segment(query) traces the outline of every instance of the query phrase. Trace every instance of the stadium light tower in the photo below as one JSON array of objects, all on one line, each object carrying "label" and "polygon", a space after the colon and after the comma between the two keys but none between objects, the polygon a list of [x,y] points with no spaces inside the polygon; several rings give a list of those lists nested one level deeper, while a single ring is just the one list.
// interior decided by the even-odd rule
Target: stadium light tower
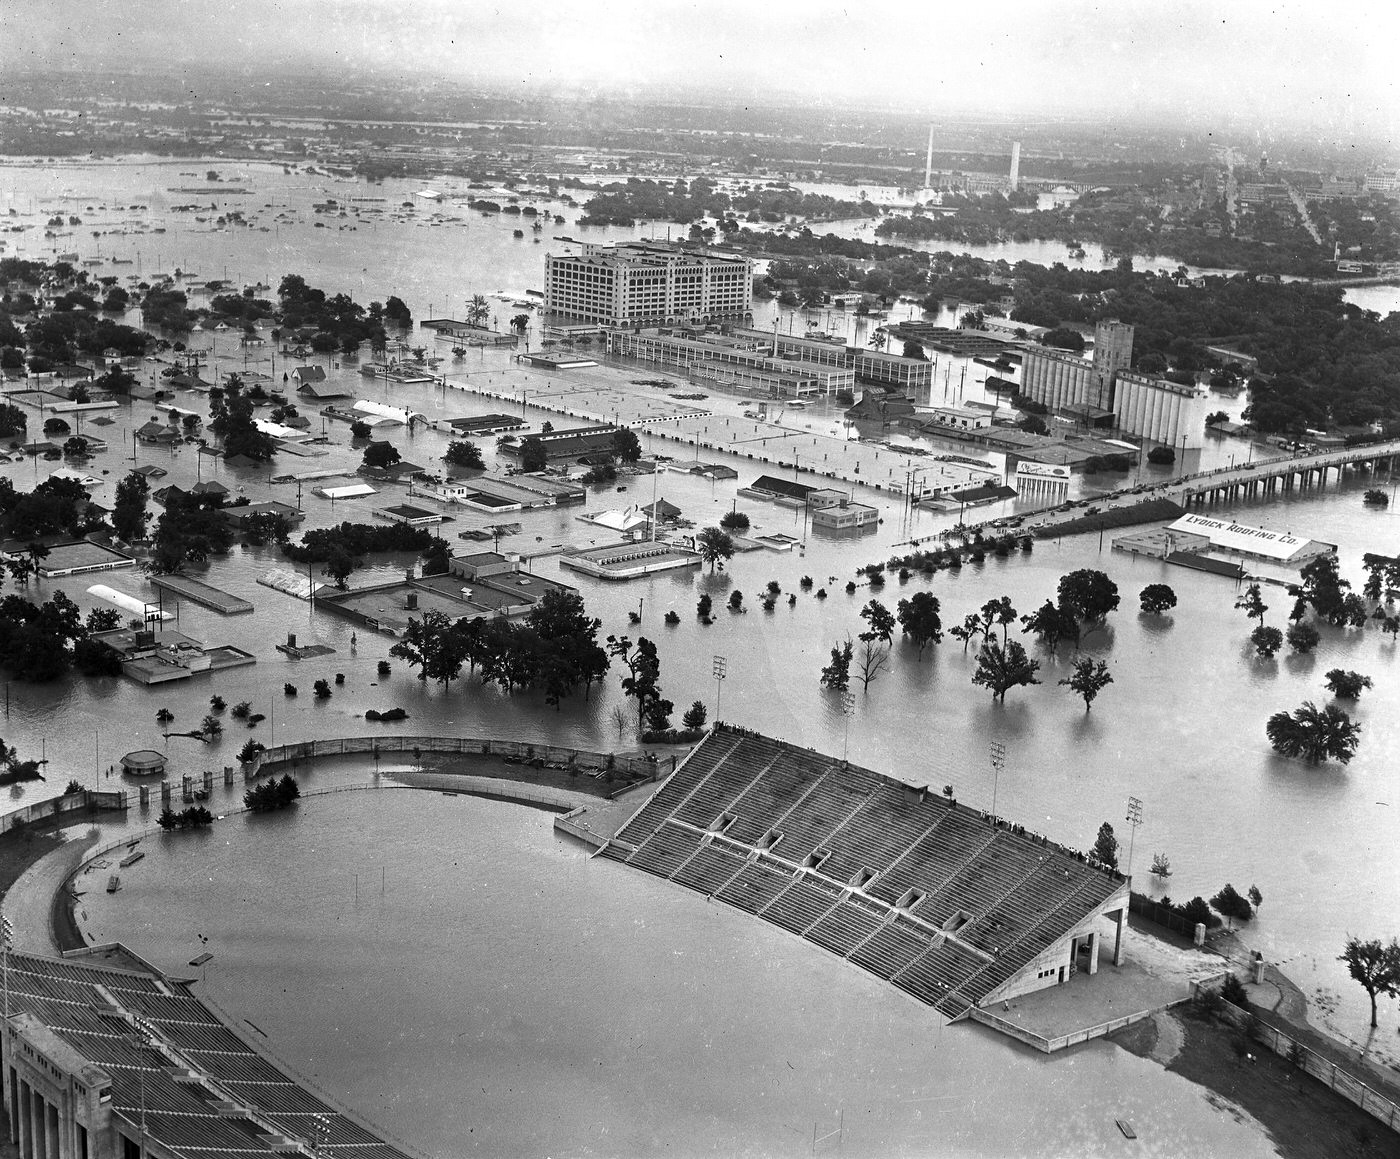
[{"label": "stadium light tower", "polygon": [[999,775],[1005,765],[1005,744],[996,740],[989,743],[990,762],[994,773],[994,788],[992,808],[992,815],[994,819],[998,816],[997,809],[997,801],[999,782]]},{"label": "stadium light tower", "polygon": [[854,714],[856,701],[853,692],[847,690],[842,693],[841,704],[845,723],[843,749],[843,765],[848,759],[850,717]]},{"label": "stadium light tower", "polygon": [[717,654],[713,656],[712,674],[717,686],[716,696],[715,723],[719,724],[720,714],[720,706],[722,683],[727,675],[727,658]]},{"label": "stadium light tower", "polygon": [[323,1153],[322,1148],[328,1142],[330,1133],[330,1120],[324,1115],[319,1113],[312,1116],[310,1126],[313,1137],[312,1142],[312,1152],[315,1159],[320,1159]]},{"label": "stadium light tower", "polygon": [[[139,1159],[148,1159],[146,1109],[147,1111],[146,1064],[138,1060],[137,1068],[140,1085],[139,1147],[138,1152]],[[125,1035],[128,1043],[138,1049],[148,1049],[152,1047],[152,1036],[148,1024],[137,1016],[131,1015],[132,1029]]]},{"label": "stadium light tower", "polygon": [[1143,823],[1143,812],[1142,801],[1138,798],[1131,796],[1128,799],[1128,809],[1126,819],[1131,824],[1130,847],[1127,875],[1131,883],[1133,854],[1136,829]]},{"label": "stadium light tower", "polygon": [[[13,942],[13,927],[8,917],[4,917],[0,922],[0,941],[4,942],[0,950],[3,955],[4,1017],[5,1021],[4,1035],[0,1041],[7,1039],[9,1034],[10,998],[8,979],[8,969],[11,950]],[[0,1064],[5,1061],[0,1057]]]}]

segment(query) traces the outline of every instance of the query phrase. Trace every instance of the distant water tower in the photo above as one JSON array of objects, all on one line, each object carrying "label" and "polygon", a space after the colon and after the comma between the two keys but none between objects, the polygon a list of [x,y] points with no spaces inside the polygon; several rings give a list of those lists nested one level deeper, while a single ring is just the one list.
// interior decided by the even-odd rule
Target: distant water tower
[{"label": "distant water tower", "polygon": [[1018,140],[1013,143],[1009,176],[1009,186],[1011,193],[1019,190],[1019,165],[1021,144]]}]

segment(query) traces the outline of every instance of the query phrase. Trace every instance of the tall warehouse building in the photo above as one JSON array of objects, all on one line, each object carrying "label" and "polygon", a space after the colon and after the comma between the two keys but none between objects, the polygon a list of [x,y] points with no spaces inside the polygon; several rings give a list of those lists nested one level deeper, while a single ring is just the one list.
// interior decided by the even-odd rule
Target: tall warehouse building
[{"label": "tall warehouse building", "polygon": [[751,322],[752,260],[722,251],[651,241],[611,244],[578,243],[580,252],[546,256],[544,306],[546,321],[563,323],[580,322],[626,327],[731,321]]}]

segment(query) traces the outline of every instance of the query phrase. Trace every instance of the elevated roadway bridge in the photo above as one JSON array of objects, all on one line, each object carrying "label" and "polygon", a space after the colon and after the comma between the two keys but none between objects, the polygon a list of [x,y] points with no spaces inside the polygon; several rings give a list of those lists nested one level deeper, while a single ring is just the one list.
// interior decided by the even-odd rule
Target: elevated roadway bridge
[{"label": "elevated roadway bridge", "polygon": [[1172,488],[1181,487],[1180,503],[1189,509],[1244,498],[1268,498],[1279,493],[1325,487],[1333,471],[1339,483],[1348,470],[1382,471],[1393,473],[1400,450],[1400,438],[1334,450],[1250,463],[1184,477],[1173,482]]}]

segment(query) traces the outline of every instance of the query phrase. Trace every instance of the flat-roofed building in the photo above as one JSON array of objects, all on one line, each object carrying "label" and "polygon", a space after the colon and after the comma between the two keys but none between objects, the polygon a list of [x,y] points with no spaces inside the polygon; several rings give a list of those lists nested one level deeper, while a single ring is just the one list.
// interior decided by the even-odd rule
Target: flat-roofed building
[{"label": "flat-roofed building", "polygon": [[928,412],[929,420],[925,427],[945,428],[956,431],[969,432],[989,428],[992,424],[991,414],[983,409],[961,406],[935,407]]},{"label": "flat-roofed building", "polygon": [[875,528],[879,522],[879,510],[872,506],[848,500],[811,510],[811,521],[813,528],[832,532],[845,533]]},{"label": "flat-roofed building", "polygon": [[680,333],[663,329],[632,330],[616,329],[609,332],[607,340],[609,353],[687,370],[692,382],[774,397],[796,397],[815,393],[830,394],[854,388],[855,374],[852,368],[839,362],[812,363],[789,354],[775,355],[770,344],[756,342],[754,330],[726,334],[710,331],[687,331]]},{"label": "flat-roofed building", "polygon": [[896,387],[911,395],[919,391],[932,389],[932,363],[923,359],[908,358],[878,351],[849,348],[852,353],[852,367],[858,381]]},{"label": "flat-roofed building", "polygon": [[[607,424],[597,426],[561,429],[524,436],[528,438],[537,438],[543,443],[548,459],[574,458],[591,455],[615,455],[615,433],[618,428]],[[518,441],[501,447],[500,452],[518,457],[522,443]]]},{"label": "flat-roofed building", "polygon": [[523,616],[550,591],[569,592],[577,590],[554,579],[522,571],[518,561],[490,551],[450,560],[448,573],[402,580],[318,597],[318,604],[387,634],[400,636],[412,619],[420,618],[428,611],[442,614],[452,621]]},{"label": "flat-roofed building", "polygon": [[579,252],[546,256],[544,314],[549,319],[574,319],[611,326],[662,325],[683,322],[746,321],[752,312],[752,259],[731,252],[653,241],[638,241],[615,244],[577,243]]},{"label": "flat-roofed building", "polygon": [[798,398],[820,394],[820,382],[816,376],[795,368],[774,369],[724,360],[705,360],[693,364],[689,369],[689,378],[691,382],[735,394],[760,395],[772,398]]},{"label": "flat-roofed building", "polygon": [[[1209,549],[1232,555],[1271,562],[1300,568],[1317,556],[1336,553],[1336,545],[1269,529],[1188,513],[1167,526],[1167,536],[1202,537],[1209,542]],[[1171,544],[1169,550],[1182,545]]]},{"label": "flat-roofed building", "polygon": [[920,391],[927,392],[932,382],[932,363],[922,358],[907,358],[899,355],[826,341],[818,338],[770,333],[753,329],[735,329],[734,336],[749,340],[776,357],[821,366],[839,367],[850,371],[854,381],[894,387],[911,396]]}]

